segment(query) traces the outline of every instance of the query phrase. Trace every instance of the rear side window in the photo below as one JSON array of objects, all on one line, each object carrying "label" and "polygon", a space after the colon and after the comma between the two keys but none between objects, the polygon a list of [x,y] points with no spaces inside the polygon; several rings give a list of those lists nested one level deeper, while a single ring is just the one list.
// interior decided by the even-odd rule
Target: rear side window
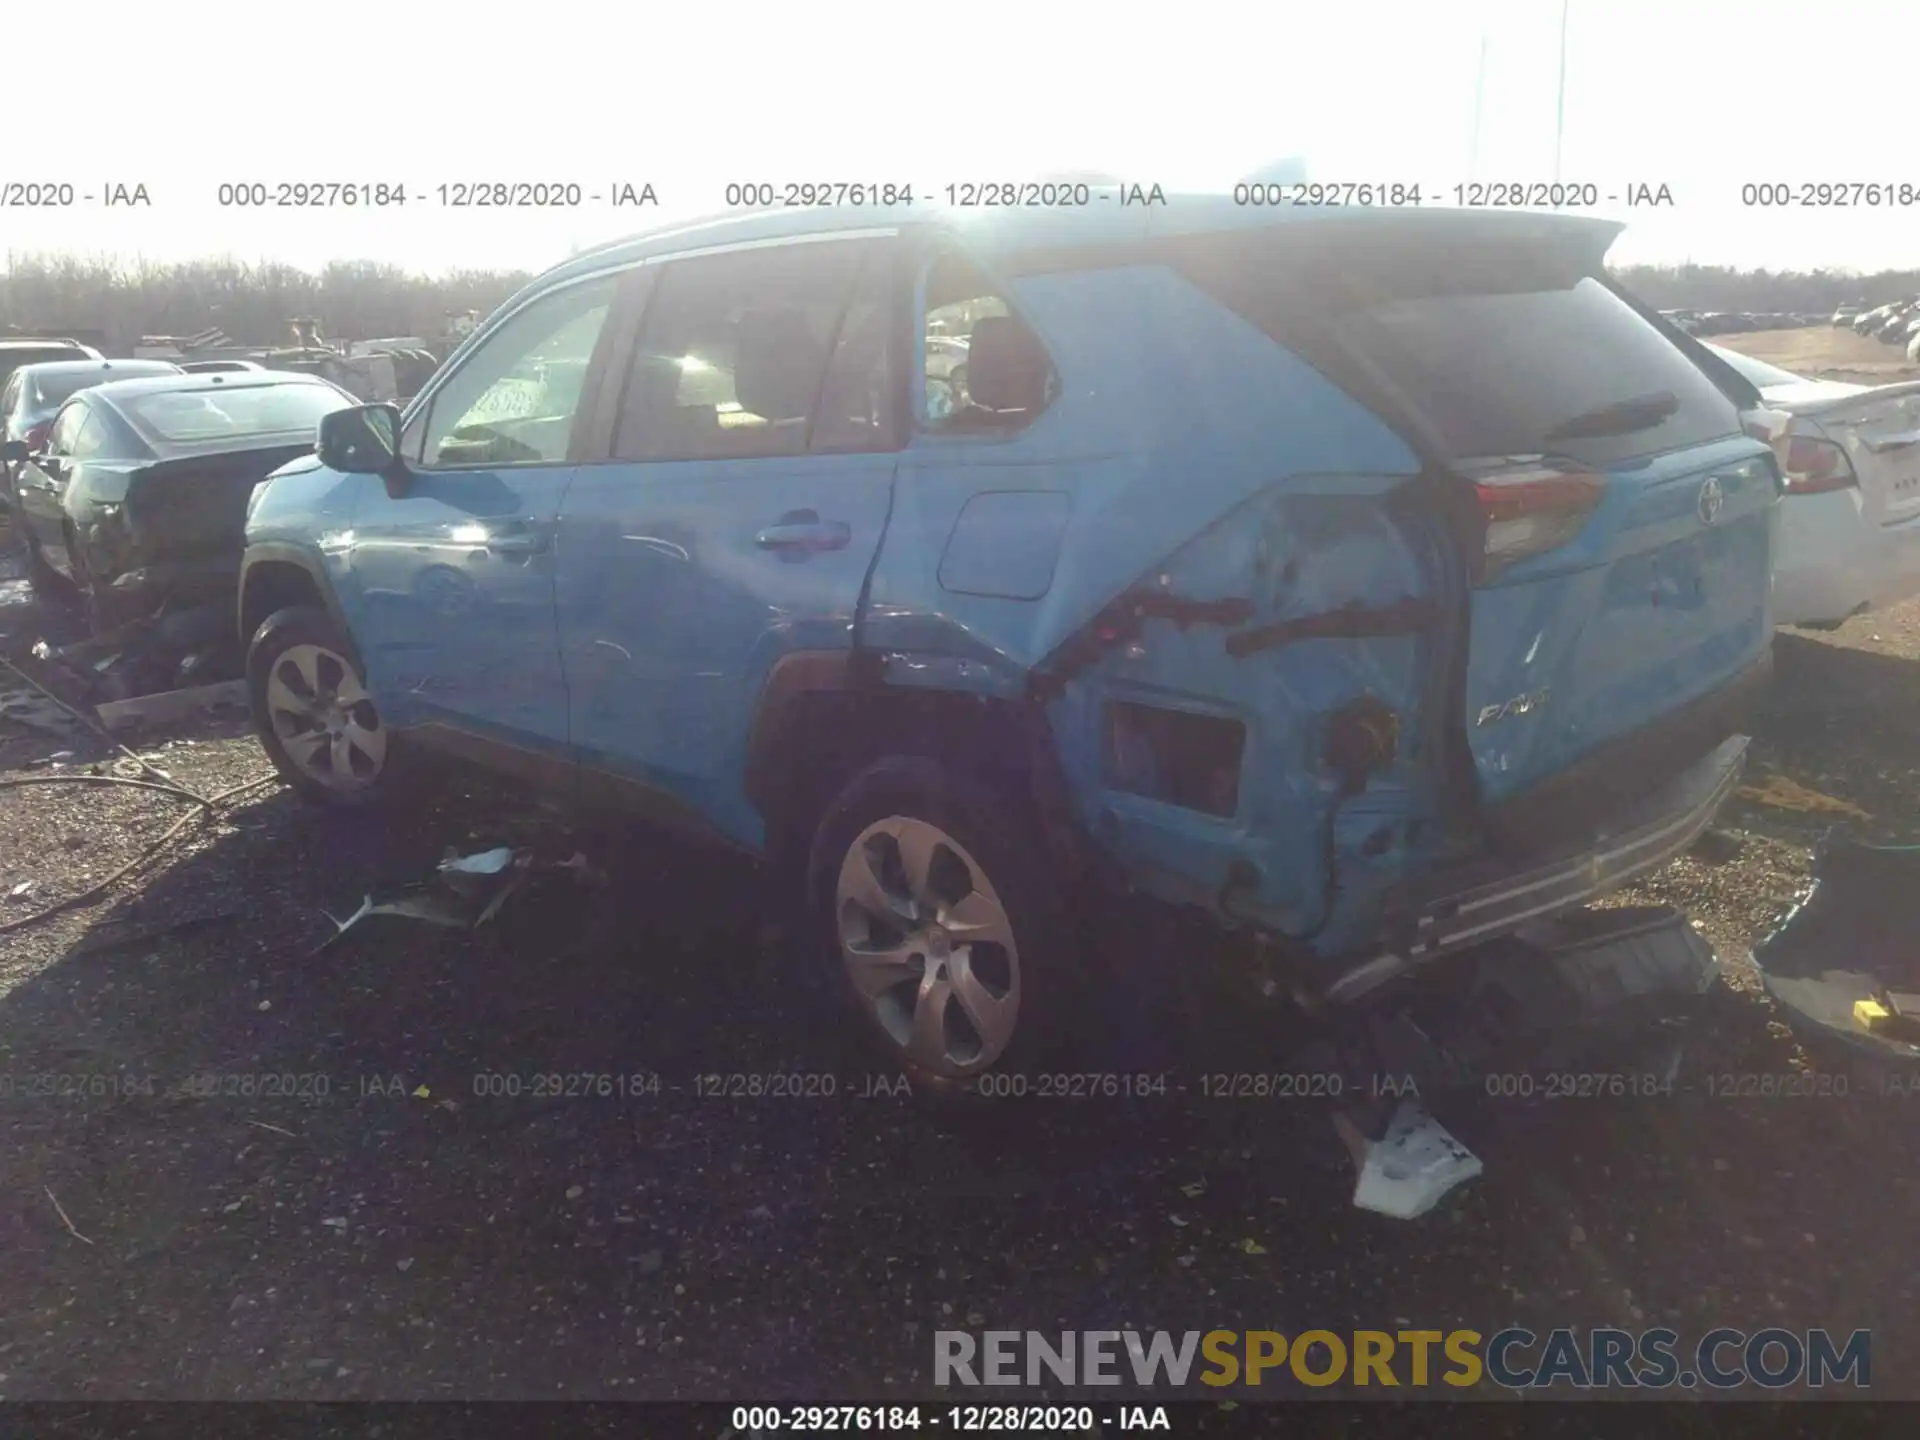
[{"label": "rear side window", "polygon": [[1381,396],[1418,423],[1448,459],[1552,453],[1592,466],[1607,466],[1740,433],[1738,413],[1729,398],[1679,349],[1592,274],[1574,270],[1554,256],[1502,248],[1435,254],[1432,248],[1415,255],[1351,251],[1289,262],[1248,249],[1184,269],[1213,294],[1365,399]]},{"label": "rear side window", "polygon": [[120,363],[109,369],[68,371],[52,374],[31,375],[32,409],[50,411],[82,389],[120,379],[180,372],[171,365],[145,365]]},{"label": "rear side window", "polygon": [[87,420],[74,437],[68,453],[75,461],[101,456],[109,450],[112,434],[108,425],[98,413],[89,413]]},{"label": "rear side window", "polygon": [[140,427],[168,442],[187,443],[313,431],[323,416],[354,404],[350,398],[329,386],[314,384],[226,387],[150,393],[118,399]]},{"label": "rear side window", "polygon": [[60,412],[51,429],[47,444],[47,453],[55,455],[69,455],[76,440],[89,418],[89,412],[85,404],[75,403],[69,405]]}]

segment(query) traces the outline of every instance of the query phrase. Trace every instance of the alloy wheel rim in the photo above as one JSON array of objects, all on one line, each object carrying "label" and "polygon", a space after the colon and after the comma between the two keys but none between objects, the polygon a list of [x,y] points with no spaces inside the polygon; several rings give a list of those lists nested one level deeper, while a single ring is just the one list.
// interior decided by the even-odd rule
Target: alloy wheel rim
[{"label": "alloy wheel rim", "polygon": [[370,697],[350,664],[338,653],[320,644],[304,643],[291,646],[274,660],[266,683],[266,705],[273,732],[287,756],[303,775],[330,789],[340,791],[362,790],[380,776],[386,754],[386,732]]},{"label": "alloy wheel rim", "polygon": [[854,993],[903,1061],[937,1076],[962,1080],[986,1072],[1002,1057],[1015,1035],[1021,996],[1019,956],[1011,921],[986,872],[963,846],[938,826],[914,817],[894,816],[873,823],[856,838],[844,856],[836,888],[836,915],[842,962]]}]

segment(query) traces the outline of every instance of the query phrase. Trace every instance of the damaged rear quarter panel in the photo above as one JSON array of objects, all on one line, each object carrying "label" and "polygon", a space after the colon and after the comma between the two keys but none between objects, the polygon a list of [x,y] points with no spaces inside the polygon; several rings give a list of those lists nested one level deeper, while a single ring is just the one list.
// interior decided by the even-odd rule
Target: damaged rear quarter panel
[{"label": "damaged rear quarter panel", "polygon": [[[1023,277],[1007,284],[1007,295],[1045,341],[1062,380],[1058,398],[1024,433],[1005,439],[918,436],[904,457],[889,531],[873,579],[863,642],[887,656],[887,682],[1010,694],[1054,673],[1047,714],[1082,824],[1143,887],[1218,909],[1239,861],[1258,877],[1225,908],[1338,947],[1350,913],[1363,926],[1378,894],[1407,865],[1407,827],[1428,809],[1428,747],[1444,634],[1312,639],[1230,656],[1226,635],[1348,607],[1437,598],[1455,581],[1438,531],[1402,496],[1421,468],[1415,454],[1385,424],[1314,369],[1163,266],[1134,265]],[[1248,730],[1237,812],[1220,818],[1115,789],[1101,762],[1104,706],[1116,699],[1241,720]],[[1025,491],[1064,496],[1045,508],[1064,517],[1048,588],[1030,599],[955,592],[937,578],[963,511],[977,495]],[[1344,805],[1319,757],[1329,713],[1363,695],[1383,701],[1401,720],[1400,758]],[[1062,664],[1116,600],[1136,592],[1174,597],[1170,617],[1192,602],[1244,602],[1210,619],[1142,618],[1135,634],[1076,664]],[[1323,915],[1325,821],[1336,809],[1342,920]]]}]

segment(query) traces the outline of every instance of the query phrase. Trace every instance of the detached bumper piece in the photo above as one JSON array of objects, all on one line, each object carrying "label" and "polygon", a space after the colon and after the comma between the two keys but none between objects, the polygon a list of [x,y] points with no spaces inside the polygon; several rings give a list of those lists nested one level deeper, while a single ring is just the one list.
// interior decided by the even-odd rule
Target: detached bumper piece
[{"label": "detached bumper piece", "polygon": [[[1582,910],[1481,949],[1412,991],[1398,1008],[1368,1013],[1357,1029],[1309,1061],[1386,1079],[1384,1086],[1335,1112],[1334,1125],[1356,1164],[1355,1206],[1395,1218],[1416,1219],[1483,1170],[1468,1142],[1482,1129],[1492,1133],[1515,1116],[1538,1116],[1563,1099],[1612,1095],[1639,1101],[1675,1089],[1688,1041],[1698,1025],[1710,1022],[1719,990],[1720,965],[1709,943],[1678,910],[1657,906]],[[1438,1119],[1436,1111],[1468,1134],[1463,1140]]]},{"label": "detached bumper piece", "polygon": [[1695,841],[1739,783],[1748,745],[1746,736],[1733,736],[1696,765],[1619,816],[1606,836],[1588,849],[1524,869],[1492,874],[1499,862],[1478,864],[1445,874],[1431,897],[1414,903],[1414,917],[1400,942],[1339,972],[1308,999],[1320,1007],[1343,1006],[1393,980],[1445,956],[1519,930],[1531,923],[1575,908],[1665,864]]},{"label": "detached bumper piece", "polygon": [[1920,930],[1920,847],[1872,847],[1837,831],[1822,840],[1813,859],[1813,883],[1753,950],[1753,959],[1770,994],[1793,1016],[1795,1030],[1808,1042],[1826,1038],[1872,1063],[1893,1064],[1909,1070],[1920,1057],[1920,955],[1913,938]]}]

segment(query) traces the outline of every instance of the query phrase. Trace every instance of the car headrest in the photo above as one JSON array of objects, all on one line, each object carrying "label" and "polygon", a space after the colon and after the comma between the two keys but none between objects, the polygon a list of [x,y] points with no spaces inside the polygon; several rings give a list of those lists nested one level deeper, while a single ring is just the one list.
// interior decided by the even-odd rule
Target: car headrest
[{"label": "car headrest", "polygon": [[737,333],[736,364],[733,379],[736,399],[743,409],[772,422],[811,416],[826,360],[825,345],[816,338],[803,313],[795,309],[750,312],[740,320]]},{"label": "car headrest", "polygon": [[1035,411],[1045,406],[1051,373],[1049,360],[1035,333],[1015,316],[989,316],[976,321],[968,349],[966,390],[975,404],[997,411]]}]

